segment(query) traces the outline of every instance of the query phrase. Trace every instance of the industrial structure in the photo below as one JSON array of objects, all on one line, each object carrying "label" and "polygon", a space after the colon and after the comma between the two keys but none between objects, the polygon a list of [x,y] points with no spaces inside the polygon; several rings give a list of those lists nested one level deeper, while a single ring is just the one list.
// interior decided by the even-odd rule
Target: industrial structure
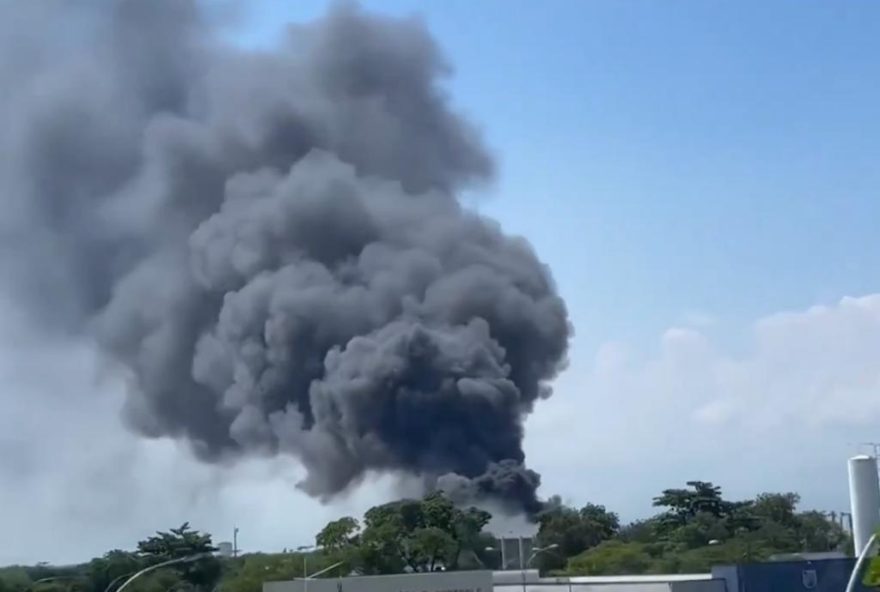
[{"label": "industrial structure", "polygon": [[501,556],[501,561],[500,565],[502,570],[522,570],[529,569],[529,562],[532,555],[534,545],[532,536],[519,536],[517,537],[499,537],[497,540]]},{"label": "industrial structure", "polygon": [[876,458],[866,455],[859,455],[849,459],[848,466],[850,495],[853,530],[854,552],[858,556],[867,544],[869,539],[880,526],[880,479],[878,479],[878,468]]}]

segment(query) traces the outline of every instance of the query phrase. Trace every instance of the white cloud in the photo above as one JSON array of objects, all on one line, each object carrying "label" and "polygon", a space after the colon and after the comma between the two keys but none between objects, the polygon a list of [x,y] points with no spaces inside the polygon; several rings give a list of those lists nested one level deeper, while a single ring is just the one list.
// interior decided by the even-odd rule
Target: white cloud
[{"label": "white cloud", "polygon": [[847,504],[845,461],[861,441],[880,438],[880,294],[857,298],[845,298],[834,305],[772,315],[755,321],[748,329],[749,342],[745,350],[733,354],[695,327],[668,329],[660,338],[655,351],[647,352],[612,343],[602,347],[591,364],[576,359],[570,372],[558,382],[556,395],[528,421],[527,442],[530,462],[545,474],[545,493],[560,491],[571,498],[606,503],[630,517],[650,512],[650,498],[662,489],[694,478],[716,480],[734,495],[750,495],[763,490],[800,490],[806,503],[830,510],[843,510]]}]

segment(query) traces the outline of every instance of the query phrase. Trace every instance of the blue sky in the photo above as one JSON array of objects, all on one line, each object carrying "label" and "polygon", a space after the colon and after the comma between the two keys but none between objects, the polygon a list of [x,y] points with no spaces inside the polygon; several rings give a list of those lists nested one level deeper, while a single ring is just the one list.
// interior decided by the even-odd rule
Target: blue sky
[{"label": "blue sky", "polygon": [[[786,308],[801,308],[875,290],[880,279],[880,238],[877,233],[880,138],[880,35],[880,4],[863,1],[841,3],[794,0],[770,2],[527,1],[427,2],[386,0],[361,4],[384,13],[422,15],[456,69],[448,85],[455,104],[483,129],[501,164],[498,182],[480,207],[510,230],[527,236],[552,268],[571,307],[578,333],[575,351],[591,351],[606,339],[643,339],[694,311],[734,322]],[[320,16],[327,2],[251,2],[249,16],[236,36],[246,45],[272,44],[284,22]]]}]

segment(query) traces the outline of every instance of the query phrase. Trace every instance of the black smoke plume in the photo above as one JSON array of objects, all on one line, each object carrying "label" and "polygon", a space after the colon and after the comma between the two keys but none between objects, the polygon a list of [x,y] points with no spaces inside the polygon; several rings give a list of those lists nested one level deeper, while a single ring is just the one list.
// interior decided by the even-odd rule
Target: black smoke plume
[{"label": "black smoke plume", "polygon": [[0,28],[0,85],[2,238],[4,284],[12,286],[48,328],[87,333],[131,375],[125,410],[126,423],[143,436],[184,439],[207,462],[258,454],[290,454],[308,469],[302,489],[325,500],[357,483],[368,471],[411,473],[460,497],[490,497],[518,510],[535,511],[538,475],[524,467],[522,422],[564,363],[570,330],[566,311],[548,271],[525,240],[505,235],[496,224],[463,207],[454,196],[463,188],[492,179],[493,163],[474,129],[451,110],[440,83],[450,70],[420,21],[373,16],[352,5],[339,5],[317,22],[290,28],[283,47],[270,51],[246,51],[222,42],[212,16],[185,0],[74,1],[34,0],[3,4]]}]

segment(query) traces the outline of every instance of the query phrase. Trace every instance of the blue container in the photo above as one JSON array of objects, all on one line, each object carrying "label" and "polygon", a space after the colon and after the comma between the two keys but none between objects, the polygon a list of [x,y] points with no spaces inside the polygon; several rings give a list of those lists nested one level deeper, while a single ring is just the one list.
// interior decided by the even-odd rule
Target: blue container
[{"label": "blue container", "polygon": [[[725,580],[727,592],[844,592],[855,563],[855,558],[842,558],[807,561],[792,561],[757,563],[731,566],[719,566],[712,569],[712,577]],[[856,589],[860,592],[876,592],[876,590],[862,586],[860,581]]]}]

